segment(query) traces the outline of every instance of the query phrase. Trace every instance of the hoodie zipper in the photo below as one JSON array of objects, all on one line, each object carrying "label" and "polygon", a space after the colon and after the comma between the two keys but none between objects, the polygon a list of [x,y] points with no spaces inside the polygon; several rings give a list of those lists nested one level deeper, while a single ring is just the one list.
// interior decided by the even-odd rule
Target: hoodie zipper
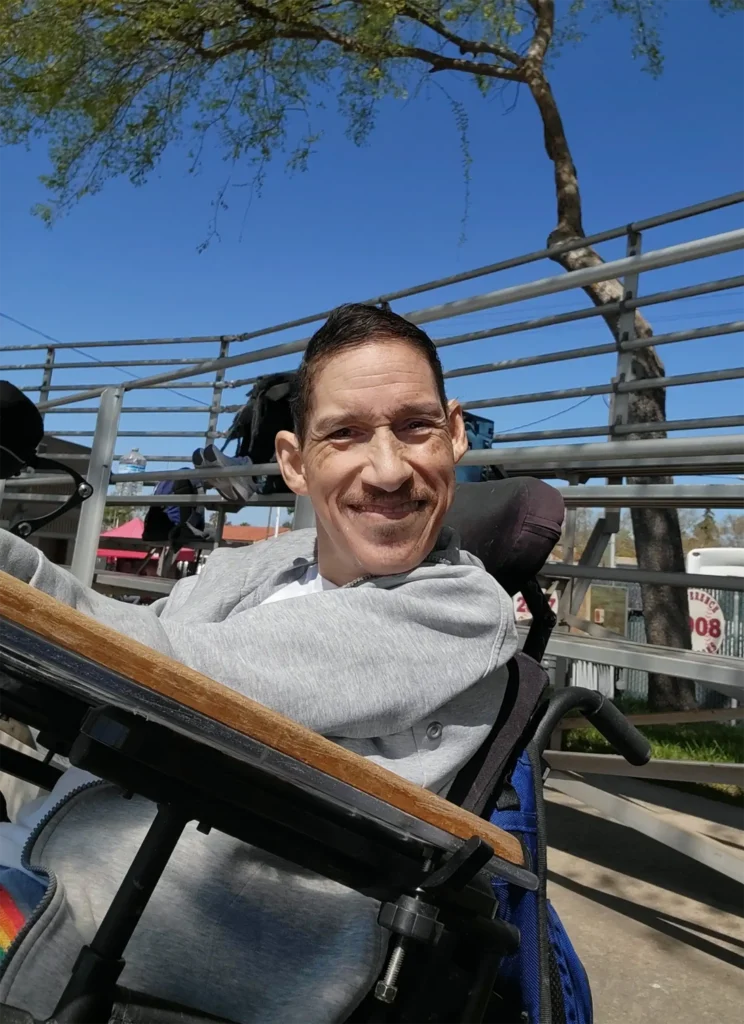
[{"label": "hoodie zipper", "polygon": [[84,791],[108,784],[103,780],[93,780],[81,784],[63,797],[49,810],[33,829],[24,845],[21,856],[22,866],[37,875],[43,873],[48,878],[48,885],[43,897],[31,913],[7,949],[0,965],[0,979],[1,981],[12,958],[30,931],[49,907],[57,891],[58,881],[56,874],[50,869],[42,868],[35,868],[31,865],[29,857],[34,844],[41,832],[61,808],[71,799]]}]

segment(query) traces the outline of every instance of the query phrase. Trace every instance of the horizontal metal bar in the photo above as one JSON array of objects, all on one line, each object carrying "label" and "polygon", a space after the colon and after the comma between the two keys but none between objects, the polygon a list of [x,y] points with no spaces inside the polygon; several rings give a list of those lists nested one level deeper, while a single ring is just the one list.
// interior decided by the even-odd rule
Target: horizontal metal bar
[{"label": "horizontal metal bar", "polygon": [[[142,456],[149,462],[162,463],[170,462],[191,463],[192,455],[174,455],[152,454],[146,454]],[[84,461],[88,459],[90,455],[73,452],[59,456],[64,458],[65,463],[72,461]],[[119,461],[124,458],[126,453],[113,455],[113,461]]]},{"label": "horizontal metal bar", "polygon": [[[233,387],[228,381],[215,381],[211,379],[201,382],[184,381],[179,384],[179,389],[195,389],[209,390]],[[48,387],[49,391],[71,392],[79,390],[80,385],[57,385],[53,384]],[[41,385],[28,385],[20,388],[21,391],[28,393],[39,392]],[[90,388],[106,388],[116,386],[116,382],[89,384]],[[171,390],[168,384],[155,384],[144,390]],[[202,406],[206,410],[208,406]]]},{"label": "horizontal metal bar", "polygon": [[167,506],[171,505],[200,506],[211,508],[217,508],[224,507],[229,510],[238,504],[241,509],[253,507],[293,507],[295,503],[295,495],[279,494],[267,496],[259,495],[253,495],[246,503],[238,503],[204,495],[162,495],[146,494],[134,496],[127,496],[112,494],[107,496],[106,505],[129,507],[147,507],[161,505]]},{"label": "horizontal metal bar", "polygon": [[[636,583],[663,586],[677,586],[689,588],[712,588],[728,591],[744,591],[744,576],[726,576],[655,571],[629,567],[617,567],[612,568],[548,562],[538,574],[548,579],[581,579],[627,583]],[[744,660],[741,667],[744,674]]]},{"label": "horizontal metal bar", "polygon": [[[495,465],[506,470],[511,476],[523,473],[550,478],[566,479],[577,474],[591,477],[610,476],[685,475],[744,474],[744,454],[741,450],[742,442],[734,435],[714,436],[696,438],[613,441],[573,445],[521,447],[469,451],[462,458],[460,465]],[[118,437],[197,437],[188,431],[154,432],[120,431]],[[178,478],[152,471],[150,476],[127,474],[117,479],[134,481]],[[278,475],[277,464],[266,464],[252,469],[255,475]],[[59,436],[92,436],[90,431],[62,431]],[[240,467],[235,471],[226,471],[231,475],[246,475],[244,467]],[[184,478],[196,476],[190,468],[179,475]],[[221,436],[216,432],[210,432],[208,436]],[[209,471],[213,478],[217,471]]]},{"label": "horizontal metal bar", "polygon": [[701,485],[661,484],[632,484],[616,485],[596,486],[589,485],[557,487],[567,507],[608,507],[613,508],[654,507],[730,509],[744,508],[744,486],[727,484]]},{"label": "horizontal metal bar", "polygon": [[648,230],[656,227],[696,216],[732,205],[744,202],[744,191],[739,191],[719,198],[686,207],[673,212],[660,215],[631,223],[627,229],[631,232],[638,232]]},{"label": "horizontal metal bar", "polygon": [[[596,426],[547,430],[541,431],[507,432],[495,434],[493,438],[493,443],[518,443],[528,441],[544,441],[562,439],[596,438],[610,435],[612,429],[606,424],[601,424]],[[669,429],[666,421],[663,429]],[[659,429],[659,425],[655,423],[655,430]]]},{"label": "horizontal metal bar", "polygon": [[486,409],[508,407],[515,405],[536,403],[582,397],[611,394],[613,390],[613,384],[600,384],[542,392],[528,393],[510,396],[488,398],[463,402],[462,407],[467,410],[476,409]]},{"label": "horizontal metal bar", "polygon": [[[645,390],[740,379],[744,377],[744,366],[719,370],[672,376],[634,379],[624,382],[579,387],[476,400],[461,403],[464,409],[484,409],[510,406],[515,405],[619,393],[632,393]],[[658,424],[656,429],[664,429]]]},{"label": "horizontal metal bar", "polygon": [[[365,302],[375,305],[396,300],[518,267],[544,259],[550,259],[563,253],[623,237],[629,232],[646,230],[654,227],[687,219],[743,202],[744,192],[739,192],[657,216],[562,243],[526,254],[397,291],[383,294]],[[58,350],[73,348],[167,344],[199,344],[226,340],[240,342],[307,325],[326,318],[331,310],[321,312],[254,331],[233,335],[216,335],[197,337],[141,339],[131,340],[60,343],[54,346]],[[0,346],[0,351],[35,350],[45,349],[50,346],[38,344],[22,346]]]},{"label": "horizontal metal bar", "polygon": [[5,481],[6,493],[10,491],[30,487],[53,486],[62,485],[71,490],[72,484],[71,479],[69,475],[63,472],[57,473],[24,473],[23,476],[11,478]]},{"label": "horizontal metal bar", "polygon": [[744,426],[744,416],[724,416],[720,417],[701,418],[685,420],[666,420],[661,423],[619,424],[612,427],[602,424],[588,427],[526,432],[507,432],[494,435],[493,442],[515,442],[609,436],[617,436],[657,432],[661,429],[666,432],[670,431],[727,428]]},{"label": "horizontal metal bar", "polygon": [[[189,358],[162,358],[158,359],[148,358],[129,360],[97,360],[93,364],[90,360],[61,362],[55,362],[53,370],[86,369],[115,368],[157,366],[169,366],[190,365],[194,364],[194,357]],[[10,364],[0,365],[0,371],[17,370],[26,370],[43,369],[46,364],[40,361],[40,363],[18,364]]]},{"label": "horizontal metal bar", "polygon": [[617,352],[617,345],[611,343],[584,347],[550,353],[545,353],[490,363],[464,367],[447,371],[443,374],[445,379],[449,379],[502,371],[526,367],[595,356]]},{"label": "horizontal metal bar", "polygon": [[[141,413],[145,414],[176,413],[205,414],[215,410],[222,414],[234,414],[244,407],[243,405],[221,406],[214,410],[207,405],[196,405],[180,406],[141,407],[131,406],[122,408],[122,413]],[[81,414],[94,414],[98,413],[98,407],[83,407],[75,406],[73,407],[66,407],[50,410],[50,415],[70,414],[74,415]]]},{"label": "horizontal metal bar", "polygon": [[[600,307],[592,307],[505,325],[498,327],[434,340],[437,347],[445,347],[457,344],[514,334],[620,312],[623,308],[630,309],[712,293],[744,286],[744,275],[650,294],[633,300],[607,304]],[[729,325],[720,325],[720,330],[713,327],[656,336],[651,339],[638,339],[624,344],[628,349],[645,347],[728,333],[743,329],[737,325],[731,332],[725,329]],[[251,377],[219,382],[217,386],[224,388],[234,388],[253,385],[258,377]],[[207,388],[212,386],[210,382],[182,382],[178,387]],[[76,391],[76,385],[52,386],[51,390]],[[169,389],[169,384],[150,384],[148,388]],[[88,387],[104,389],[112,384],[95,384]],[[205,340],[219,341],[218,337]],[[40,390],[32,387],[23,390]]]},{"label": "horizontal metal bar", "polygon": [[[658,388],[741,379],[744,375],[744,367],[733,368],[666,377],[635,379],[617,384],[605,384],[477,400],[463,403],[463,409],[506,407],[514,405],[615,393],[627,393]],[[191,406],[139,407],[124,407],[121,413],[162,414],[202,413],[212,411],[205,406],[195,405]],[[494,369],[511,369],[519,365],[539,365],[552,360],[529,356],[527,360],[513,360],[511,365],[492,364],[488,367],[472,368],[473,372],[487,372]],[[97,407],[75,407],[50,410],[52,414],[97,414]],[[219,409],[220,414],[236,414],[243,405],[223,406]],[[604,351],[616,351],[615,345],[599,346]],[[653,430],[661,429],[657,423],[646,428]],[[636,432],[629,427],[622,432]],[[572,354],[570,358],[579,358]]]},{"label": "horizontal metal bar", "polygon": [[[202,431],[198,430],[190,431],[139,431],[135,430],[125,431],[119,430],[116,438],[130,437],[135,438],[169,438],[173,437],[188,438],[217,438],[224,437],[224,433],[219,431]],[[62,438],[71,437],[94,437],[94,430],[70,430],[58,429],[54,431],[54,436]]]},{"label": "horizontal metal bar", "polygon": [[603,466],[611,460],[631,460],[647,458],[664,458],[704,456],[711,454],[741,456],[744,461],[744,439],[740,434],[685,438],[659,439],[646,439],[589,443],[573,445],[539,446],[517,449],[499,448],[467,452],[461,462],[467,465],[492,465],[519,466],[523,468],[551,465],[564,461],[573,465],[584,463],[591,467],[601,461]]},{"label": "horizontal metal bar", "polygon": [[[612,507],[616,508],[649,507],[701,508],[729,509],[744,508],[744,490],[741,486],[721,484],[698,486],[672,484],[668,485],[639,485],[579,486],[557,487],[567,507]],[[146,471],[146,482],[151,483],[161,479],[208,478],[203,475],[208,472],[210,477],[246,475],[244,471],[195,469]],[[23,488],[66,484],[70,480],[64,475],[41,475],[7,480],[6,497],[21,500],[16,491]],[[112,477],[112,482],[135,482],[133,474],[117,474]],[[121,503],[143,504],[144,495],[125,499]],[[181,497],[174,495],[164,496],[163,503],[177,504]],[[183,504],[195,504],[195,498],[184,496]],[[38,493],[28,492],[27,498],[39,499]],[[278,474],[278,466],[270,464],[274,474]],[[294,498],[288,498],[289,502],[293,504]],[[142,474],[137,474],[137,480],[141,479]],[[44,500],[53,496],[45,495]]]},{"label": "horizontal metal bar", "polygon": [[593,318],[607,316],[652,305],[675,301],[744,286],[744,274],[734,277],[653,293],[630,300],[623,300],[598,306],[594,306],[508,324],[441,339],[434,339],[436,345],[440,347],[533,331],[544,327],[561,325]]},{"label": "horizontal metal bar", "polygon": [[[648,347],[657,347],[661,345],[727,335],[744,332],[744,320],[739,320],[690,330],[673,332],[666,334],[653,336],[649,338],[639,338],[619,343],[619,348],[624,351],[632,351]],[[744,276],[741,281],[744,285]]]},{"label": "horizontal metal bar", "polygon": [[[647,253],[552,277],[425,309],[411,311],[403,315],[413,323],[422,324],[536,297],[565,291],[632,273],[661,268],[735,250],[744,246],[744,229],[729,232]],[[253,352],[196,363],[192,367],[169,374],[163,374],[123,384],[125,390],[142,387],[148,384],[180,379],[234,366],[265,360],[302,351],[309,339],[303,339]],[[41,411],[63,404],[98,396],[100,389],[88,389],[68,398],[60,398],[38,405]]]},{"label": "horizontal metal bar", "polygon": [[[629,714],[625,716],[631,723],[637,726],[645,726],[726,722],[744,718],[744,706],[735,707],[703,708],[688,711],[656,712]],[[562,731],[578,729],[594,728],[593,724],[582,716],[564,718],[557,724],[556,729]]]},{"label": "horizontal metal bar", "polygon": [[162,597],[168,596],[177,580],[168,578],[143,576],[107,571],[97,571],[94,575],[93,588],[102,592],[117,595],[123,592],[148,596]]},{"label": "horizontal metal bar", "polygon": [[[664,421],[661,427],[664,431],[691,430],[735,427],[744,425],[744,416],[724,416],[720,417],[700,418]],[[631,423],[629,424],[619,424],[613,427],[613,435],[628,435],[638,433],[648,433],[660,430],[660,423]]]},{"label": "horizontal metal bar", "polygon": [[[443,373],[446,379],[506,370],[613,353],[617,348],[614,343],[608,343],[490,363],[453,369]],[[744,320],[726,323],[638,339],[622,343],[619,347],[624,350],[633,350],[744,332]],[[181,381],[179,388],[208,389],[215,387],[222,389],[253,385],[258,379],[254,377],[235,381],[201,382]],[[51,385],[47,390],[73,392],[79,389],[79,385]],[[170,384],[153,384],[144,390],[170,390]],[[25,392],[39,392],[40,385],[21,388]],[[96,388],[114,386],[110,384],[90,385]],[[206,406],[194,406],[194,411],[203,411]],[[564,436],[595,436],[588,433]],[[223,413],[240,407],[225,407]],[[21,367],[8,367],[5,369],[18,369]],[[71,411],[85,411],[79,408]],[[744,275],[740,280],[744,285]],[[54,369],[60,368],[58,363]],[[122,411],[137,411],[126,409]]]},{"label": "horizontal metal bar", "polygon": [[641,833],[740,883],[744,883],[744,859],[728,847],[707,837],[679,827],[635,802],[574,779],[549,778],[546,784],[548,788],[557,790],[577,799],[588,806],[595,808],[616,821]]},{"label": "horizontal metal bar", "polygon": [[494,291],[481,295],[453,301],[424,309],[411,311],[405,314],[406,318],[416,324],[438,321],[470,313],[558,293],[637,273],[660,269],[738,250],[744,247],[744,228],[731,231],[649,252],[641,255],[622,258],[618,260]]},{"label": "horizontal metal bar", "polygon": [[744,764],[665,759],[655,759],[643,766],[632,766],[620,755],[551,750],[545,750],[544,757],[551,769],[578,773],[642,778],[652,780],[734,785],[744,787]]},{"label": "horizontal metal bar", "polygon": [[[201,506],[211,509],[226,508],[228,511],[235,508],[237,503],[207,495],[156,495],[152,494],[128,495],[108,494],[105,500],[106,506],[127,507],[135,508],[142,507],[179,505],[192,506]],[[252,507],[293,507],[295,502],[294,496],[284,494],[267,496],[252,496],[248,502],[239,505],[240,509]],[[5,502],[6,507],[11,500],[25,503],[58,504],[63,496],[59,494],[48,494],[33,492],[12,492],[12,496],[7,494]]]},{"label": "horizontal metal bar", "polygon": [[265,464],[253,464],[249,467],[240,465],[221,468],[204,467],[173,470],[158,470],[152,471],[146,470],[135,473],[112,473],[110,479],[112,483],[129,482],[155,482],[163,480],[173,480],[186,479],[201,480],[214,479],[249,478],[281,474],[276,462]]},{"label": "horizontal metal bar", "polygon": [[[603,640],[592,637],[569,634],[555,631],[548,644],[547,652],[552,655],[603,665],[629,668],[691,679],[731,697],[744,700],[744,660],[730,656],[669,648],[619,639]],[[518,626],[518,632],[526,637],[526,628]]]},{"label": "horizontal metal bar", "polygon": [[[721,435],[709,437],[671,439],[633,440],[618,442],[602,442],[591,444],[532,447],[534,448],[476,450],[467,452],[461,461],[462,465],[517,465],[521,468],[537,467],[545,463],[552,464],[560,460],[569,460],[573,463],[585,463],[589,468],[596,459],[609,460],[613,458],[630,459],[655,456],[666,459],[679,455],[695,458],[703,454],[741,454],[744,438],[737,435]],[[249,472],[245,466],[237,466],[221,469],[202,468],[198,469],[148,471],[111,475],[111,482],[140,482],[187,478],[206,479],[274,475],[280,473],[276,463],[251,465]]]}]

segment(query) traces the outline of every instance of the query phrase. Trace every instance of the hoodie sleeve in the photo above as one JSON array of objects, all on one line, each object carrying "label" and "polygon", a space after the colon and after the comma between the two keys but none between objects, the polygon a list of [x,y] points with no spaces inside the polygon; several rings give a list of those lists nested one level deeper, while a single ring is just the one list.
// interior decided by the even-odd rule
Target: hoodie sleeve
[{"label": "hoodie sleeve", "polygon": [[67,604],[319,732],[333,737],[370,738],[394,734],[409,728],[502,666],[513,654],[518,643],[511,601],[496,581],[477,565],[442,565],[421,570],[387,587],[371,584],[322,592],[241,610],[216,621],[204,622],[169,613],[169,607],[198,599],[195,577],[181,582],[158,609],[126,605],[91,591],[26,543],[6,534],[0,536],[0,567]]}]

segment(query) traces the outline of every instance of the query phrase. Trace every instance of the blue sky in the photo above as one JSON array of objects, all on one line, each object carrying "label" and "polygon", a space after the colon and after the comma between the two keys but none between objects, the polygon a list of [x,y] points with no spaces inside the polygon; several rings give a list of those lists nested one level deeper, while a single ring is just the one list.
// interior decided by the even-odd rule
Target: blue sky
[{"label": "blue sky", "polygon": [[[230,170],[210,152],[199,177],[188,176],[184,151],[173,150],[144,188],[115,180],[48,231],[29,211],[45,195],[37,177],[46,168],[44,147],[5,150],[2,166],[1,310],[65,342],[239,333],[541,248],[555,221],[551,168],[544,154],[536,111],[525,93],[510,113],[498,96],[484,102],[471,88],[448,85],[468,106],[473,164],[467,238],[460,242],[464,190],[459,139],[446,101],[434,90],[407,104],[385,104],[369,144],[359,150],[344,138],[343,126],[330,108],[318,121],[326,133],[306,173],[287,176],[277,159],[261,197],[248,202],[247,189],[233,186],[247,176],[234,170],[217,239],[201,255],[196,249],[207,233],[211,201]],[[589,41],[560,57],[551,77],[579,171],[587,231],[592,232],[735,191],[744,181],[744,36],[742,18],[719,19],[703,0],[672,0],[664,27],[666,70],[655,82],[631,58],[627,27],[608,20],[593,27]],[[465,400],[603,382],[612,375],[612,356],[456,380],[454,393]],[[597,319],[578,324],[444,349],[445,368],[606,341],[609,337]],[[657,334],[741,317],[741,290],[654,307],[648,314]],[[604,423],[608,413],[600,396],[567,413],[571,400],[494,409],[497,431],[511,430],[561,411],[545,426],[568,427]],[[671,374],[742,365],[742,335],[664,347],[660,352]],[[669,418],[741,413],[742,381],[672,389],[669,396]],[[581,297],[565,294],[431,326],[437,337],[585,305]],[[195,430],[196,437],[142,441],[141,450],[185,455],[196,445],[206,417],[176,413],[169,415],[126,414],[121,429]],[[741,206],[652,231],[643,239],[646,250],[742,226]],[[738,253],[646,276],[643,292],[742,273],[742,254]],[[546,262],[398,303],[402,311],[559,272]],[[115,369],[99,369],[58,370],[54,382],[80,385],[128,379]],[[151,359],[214,355],[216,346],[168,346],[146,352]],[[134,393],[130,405],[184,406],[184,399],[164,390]],[[9,345],[43,341],[5,319],[0,322],[0,344]],[[47,422],[56,431],[92,429],[93,416],[58,414]],[[37,362],[43,354],[0,353],[1,363]],[[20,385],[38,382],[38,372],[1,371]],[[623,255],[623,242],[603,247],[606,258]],[[143,350],[118,348],[116,358],[136,358]],[[190,390],[189,399],[207,401],[209,392]],[[231,372],[234,378],[254,375],[252,367]],[[260,363],[261,371],[293,363]],[[138,441],[122,437],[120,452]],[[226,399],[241,402],[244,389]],[[234,351],[261,347],[251,341]],[[69,352],[69,360],[92,362]]]}]

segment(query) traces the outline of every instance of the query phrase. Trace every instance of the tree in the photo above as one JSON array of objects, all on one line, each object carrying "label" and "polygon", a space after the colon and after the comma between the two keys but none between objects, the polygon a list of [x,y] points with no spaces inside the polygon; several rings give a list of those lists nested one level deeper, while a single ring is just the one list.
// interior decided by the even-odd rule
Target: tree
[{"label": "tree", "polygon": [[720,531],[713,512],[711,509],[705,509],[702,518],[695,528],[693,536],[694,547],[715,547],[719,546],[720,540]]},{"label": "tree", "polygon": [[[196,167],[206,139],[215,135],[227,158],[240,167],[252,162],[259,185],[271,157],[289,145],[289,166],[303,167],[317,141],[309,118],[323,91],[336,91],[353,142],[363,142],[373,125],[378,102],[384,97],[403,97],[447,75],[469,79],[485,95],[508,84],[527,90],[541,118],[547,157],[552,162],[557,220],[547,239],[552,246],[585,238],[579,180],[559,108],[546,71],[562,45],[580,38],[586,0],[567,1],[564,19],[556,21],[555,0],[6,0],[0,8],[0,132],[7,143],[25,142],[35,134],[50,138],[51,173],[44,179],[53,201],[38,210],[48,221],[116,175],[127,174],[135,185],[145,181],[171,142],[190,139],[190,167]],[[685,565],[678,517],[673,509],[634,509],[631,514],[639,565],[646,570],[682,571]],[[613,16],[630,26],[634,53],[652,74],[661,73],[663,62],[658,25],[667,0],[591,0],[591,17]],[[681,587],[642,587],[648,641],[675,647],[690,647],[686,594]],[[641,436],[664,438],[665,394],[660,388],[630,394],[629,423],[659,423],[658,431]],[[693,683],[653,675],[649,697],[654,708],[695,706]],[[664,367],[653,347],[633,351],[632,375],[641,378],[663,377]],[[552,256],[567,271],[601,264],[599,253],[587,245]],[[623,299],[621,282],[614,280],[586,287],[590,300],[599,307]],[[467,175],[467,110],[459,100],[449,97],[463,142]],[[708,0],[721,13],[744,9],[744,0]],[[636,311],[636,336],[652,337],[651,325]],[[607,314],[604,319],[616,340],[619,335],[617,314]],[[645,482],[672,482],[667,476]]]},{"label": "tree", "polygon": [[720,545],[728,547],[744,547],[744,515],[740,514],[736,515],[730,514],[724,517],[720,525]]},{"label": "tree", "polygon": [[131,517],[131,511],[120,507],[112,506],[106,506],[103,513],[102,529],[105,530],[116,528]]},{"label": "tree", "polygon": [[636,553],[632,530],[632,521],[629,513],[623,512],[621,517],[620,528],[617,534],[616,545],[616,555],[622,557],[636,558]]}]

